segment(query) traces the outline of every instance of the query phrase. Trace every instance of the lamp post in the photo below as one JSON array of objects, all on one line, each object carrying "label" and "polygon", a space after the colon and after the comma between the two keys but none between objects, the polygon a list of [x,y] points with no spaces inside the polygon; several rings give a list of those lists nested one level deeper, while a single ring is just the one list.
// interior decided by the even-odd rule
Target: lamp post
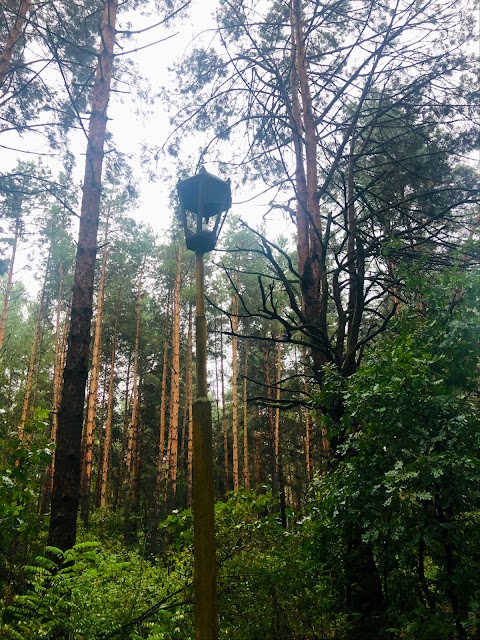
[{"label": "lamp post", "polygon": [[195,252],[196,280],[196,398],[193,404],[193,495],[194,551],[195,619],[195,640],[216,640],[218,636],[218,613],[216,584],[217,578],[214,509],[214,491],[211,406],[207,396],[207,361],[204,280],[204,254],[214,249],[227,212],[231,205],[231,193],[230,182],[219,179],[202,168],[198,174],[177,184],[187,248]]}]

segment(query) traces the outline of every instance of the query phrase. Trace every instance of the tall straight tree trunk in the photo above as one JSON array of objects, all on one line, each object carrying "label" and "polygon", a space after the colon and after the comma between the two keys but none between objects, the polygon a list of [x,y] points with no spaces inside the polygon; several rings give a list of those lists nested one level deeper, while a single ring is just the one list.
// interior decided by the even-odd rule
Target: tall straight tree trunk
[{"label": "tall straight tree trunk", "polygon": [[273,493],[276,493],[278,489],[278,470],[275,457],[275,425],[272,404],[273,395],[272,394],[273,389],[272,389],[268,343],[267,343],[264,350],[264,372],[266,388],[267,405],[267,416],[268,436],[270,444],[272,457],[272,464],[271,468],[272,474],[272,489]]},{"label": "tall straight tree trunk", "polygon": [[[58,427],[58,415],[60,407],[61,395],[63,380],[63,369],[65,361],[66,349],[66,339],[68,332],[68,328],[69,316],[66,312],[62,334],[62,311],[64,275],[63,270],[63,262],[59,262],[59,285],[56,308],[54,363],[52,397],[51,426],[51,433],[50,438],[52,443],[56,446],[56,438]],[[49,509],[53,486],[54,456],[47,468],[45,483],[45,490],[42,503],[41,511],[44,515]]]},{"label": "tall straight tree trunk", "polygon": [[246,341],[244,347],[243,380],[243,457],[243,471],[244,489],[250,489],[250,477],[249,454],[248,422],[248,408],[247,387],[248,365],[248,344]]},{"label": "tall straight tree trunk", "polygon": [[118,481],[116,485],[114,500],[114,510],[122,504],[123,496],[123,490],[127,473],[127,464],[128,436],[130,417],[129,411],[131,406],[130,393],[131,363],[132,355],[130,352],[128,357],[125,387],[125,398],[122,427],[121,451],[118,475]]},{"label": "tall straight tree trunk", "polygon": [[181,291],[182,249],[180,244],[178,250],[175,285],[173,303],[172,355],[171,382],[171,405],[170,420],[169,443],[169,465],[168,470],[170,485],[169,487],[172,498],[176,494],[178,454],[179,401],[180,399],[180,313]]},{"label": "tall straight tree trunk", "polygon": [[20,216],[16,220],[14,236],[12,244],[12,251],[5,289],[5,294],[1,318],[0,319],[0,353],[3,346],[5,335],[9,304],[10,304],[10,298],[13,285],[13,278],[16,254],[21,230],[21,225]]},{"label": "tall straight tree trunk", "polygon": [[239,323],[238,311],[239,305],[238,295],[235,292],[232,299],[232,313],[231,317],[232,339],[232,429],[233,451],[233,489],[236,493],[239,488],[239,461],[238,438],[238,397],[237,374],[238,342],[237,336]]},{"label": "tall straight tree trunk", "polygon": [[140,395],[140,365],[139,360],[140,350],[141,317],[142,303],[142,286],[145,262],[143,262],[140,270],[137,287],[136,321],[135,345],[132,390],[132,405],[131,416],[128,433],[126,471],[125,502],[125,540],[127,544],[132,544],[136,539],[136,527],[130,515],[137,511],[137,487],[139,474],[140,456],[140,423],[139,419]]},{"label": "tall straight tree trunk", "polygon": [[[159,420],[159,438],[156,465],[156,474],[155,489],[153,497],[153,524],[150,542],[150,547],[152,555],[156,555],[157,551],[158,535],[159,510],[162,496],[162,492],[165,487],[165,461],[166,445],[165,441],[166,427],[167,376],[168,368],[168,356],[170,348],[169,341],[166,336],[163,342],[163,350],[162,373],[160,395]],[[165,323],[165,333],[168,333],[170,310],[170,293],[169,291],[167,303],[167,315]]]},{"label": "tall straight tree trunk", "polygon": [[163,349],[163,362],[161,388],[161,390],[159,424],[159,442],[157,458],[156,488],[155,497],[155,503],[157,509],[160,498],[162,483],[164,472],[165,440],[166,410],[167,388],[168,353],[169,349],[168,340],[165,338]]},{"label": "tall straight tree trunk", "polygon": [[262,457],[262,443],[261,434],[259,431],[255,431],[254,434],[253,456],[254,461],[255,483],[255,487],[261,487],[263,480],[263,473],[264,473]]},{"label": "tall straight tree trunk", "polygon": [[280,516],[282,525],[285,530],[287,526],[286,509],[286,499],[284,478],[283,469],[283,463],[281,455],[280,420],[281,381],[282,367],[282,352],[281,348],[282,344],[280,340],[281,336],[278,333],[276,347],[276,391],[275,398],[276,402],[275,415],[274,442],[274,454],[276,470],[276,475],[278,481],[280,504]]},{"label": "tall straight tree trunk", "polygon": [[76,540],[77,515],[79,503],[81,467],[81,444],[90,341],[90,336],[93,307],[93,287],[94,283],[104,150],[106,134],[107,110],[110,95],[112,71],[114,59],[115,29],[118,0],[106,0],[102,19],[100,45],[95,82],[93,88],[87,147],[79,232],[76,259],[69,336],[55,457],[55,467],[48,544],[65,550],[73,546]]},{"label": "tall straight tree trunk", "polygon": [[30,357],[29,366],[26,383],[24,400],[22,409],[22,413],[18,432],[19,438],[22,441],[24,437],[24,431],[29,411],[30,401],[30,397],[32,389],[39,339],[41,331],[45,298],[46,284],[49,270],[50,258],[50,251],[49,251],[41,293],[37,311],[34,333]]},{"label": "tall straight tree trunk", "polygon": [[193,354],[193,308],[191,303],[189,304],[188,327],[187,350],[187,364],[186,387],[186,398],[188,413],[188,418],[187,423],[188,427],[187,452],[187,490],[186,497],[187,507],[192,507],[192,491],[193,469]]},{"label": "tall straight tree trunk", "polygon": [[276,476],[279,477],[280,455],[280,408],[279,404],[281,397],[281,378],[282,360],[281,343],[278,335],[277,337],[276,350],[276,372],[275,395],[276,405],[275,412],[274,435],[274,462],[276,470]]},{"label": "tall straight tree trunk", "polygon": [[132,394],[132,404],[131,417],[129,425],[127,447],[126,473],[127,495],[130,493],[130,485],[132,480],[132,476],[135,448],[138,432],[138,418],[139,414],[138,410],[139,398],[139,353],[140,345],[141,313],[142,285],[144,265],[142,264],[138,280],[137,289],[136,318],[135,348],[134,355]]},{"label": "tall straight tree trunk", "polygon": [[100,373],[102,328],[105,288],[106,269],[108,256],[108,218],[107,218],[105,235],[98,291],[94,344],[92,354],[92,362],[90,376],[90,383],[88,396],[84,454],[83,461],[81,491],[81,517],[85,527],[88,527],[90,504],[91,478],[92,473],[93,453],[98,395],[98,388]]},{"label": "tall straight tree trunk", "polygon": [[108,389],[107,416],[105,427],[105,433],[103,447],[102,476],[101,481],[100,502],[99,504],[100,508],[105,508],[107,501],[107,494],[108,482],[110,474],[111,458],[112,436],[114,401],[114,391],[115,369],[116,355],[118,339],[118,312],[115,316],[114,333],[112,343],[112,347],[110,365],[110,371]]},{"label": "tall straight tree trunk", "polygon": [[[292,103],[290,119],[292,128],[295,157],[295,188],[297,203],[296,219],[298,264],[302,296],[302,306],[306,322],[317,327],[326,335],[327,331],[327,304],[328,294],[325,259],[325,253],[322,243],[322,227],[319,204],[317,196],[318,183],[317,160],[317,136],[309,80],[304,27],[300,0],[290,0],[290,16],[292,51],[291,80],[292,91],[291,96]],[[317,371],[327,362],[327,356],[312,345],[312,357]]]},{"label": "tall straight tree trunk", "polygon": [[313,472],[312,440],[313,424],[312,416],[311,412],[307,409],[305,413],[305,474],[307,486],[311,483]]},{"label": "tall straight tree trunk", "polygon": [[100,408],[101,420],[99,426],[99,444],[97,458],[97,466],[96,473],[95,490],[93,494],[95,507],[99,507],[101,494],[101,486],[103,471],[103,456],[105,440],[106,419],[108,411],[108,401],[107,396],[108,390],[109,376],[108,372],[110,367],[110,362],[106,359],[104,360],[102,380],[103,378],[102,393]]},{"label": "tall straight tree trunk", "polygon": [[221,319],[220,334],[220,369],[221,391],[222,417],[223,446],[224,448],[224,462],[225,484],[225,492],[230,491],[229,457],[228,433],[226,411],[225,388],[224,354],[223,329],[223,319]]},{"label": "tall straight tree trunk", "polygon": [[31,4],[31,0],[22,0],[22,1],[18,10],[14,24],[9,31],[8,37],[2,52],[0,55],[0,90],[4,86],[8,73],[14,49],[22,34],[26,21],[27,14]]}]

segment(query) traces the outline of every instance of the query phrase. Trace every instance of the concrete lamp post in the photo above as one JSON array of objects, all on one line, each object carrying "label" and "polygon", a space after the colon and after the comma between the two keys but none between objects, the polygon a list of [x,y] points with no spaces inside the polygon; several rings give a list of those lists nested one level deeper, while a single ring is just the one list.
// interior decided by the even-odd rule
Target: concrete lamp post
[{"label": "concrete lamp post", "polygon": [[196,398],[193,404],[193,497],[194,545],[195,625],[195,640],[216,640],[218,636],[218,613],[216,584],[217,578],[214,509],[214,491],[211,406],[207,396],[207,357],[204,282],[204,254],[214,249],[227,212],[231,205],[231,194],[230,181],[224,181],[209,173],[203,167],[198,174],[178,183],[177,187],[187,248],[195,252],[196,278]]}]

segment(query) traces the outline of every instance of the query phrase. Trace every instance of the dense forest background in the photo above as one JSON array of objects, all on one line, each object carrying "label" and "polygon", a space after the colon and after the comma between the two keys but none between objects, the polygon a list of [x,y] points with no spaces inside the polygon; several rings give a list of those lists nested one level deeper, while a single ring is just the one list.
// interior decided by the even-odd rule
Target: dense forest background
[{"label": "dense forest background", "polygon": [[[480,523],[478,397],[478,176],[475,161],[478,138],[478,87],[475,83],[475,14],[472,2],[440,0],[316,0],[220,1],[215,7],[216,28],[196,37],[170,69],[174,84],[150,91],[135,61],[134,35],[142,30],[152,34],[152,55],[181,32],[190,2],[2,0],[0,16],[0,144],[16,161],[2,163],[0,175],[0,260],[2,293],[0,325],[0,637],[11,639],[180,639],[193,638],[192,409],[195,385],[195,257],[184,247],[174,183],[202,167],[232,181],[234,204],[216,249],[206,262],[209,383],[213,420],[220,637],[235,640],[391,639],[436,640],[480,638]],[[141,158],[122,153],[109,129],[107,109],[119,97],[138,111],[143,104],[170,110],[170,125],[161,148],[146,142]],[[135,179],[140,165],[145,174],[162,172],[172,214],[169,233],[160,236],[137,216],[143,184]],[[261,193],[258,222],[244,214],[252,193]],[[151,21],[136,32],[135,15]]]}]

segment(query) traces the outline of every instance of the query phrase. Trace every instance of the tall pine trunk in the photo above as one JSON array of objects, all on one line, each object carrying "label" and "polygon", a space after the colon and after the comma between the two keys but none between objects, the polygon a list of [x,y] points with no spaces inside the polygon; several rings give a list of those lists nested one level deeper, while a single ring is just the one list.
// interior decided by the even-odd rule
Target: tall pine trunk
[{"label": "tall pine trunk", "polygon": [[118,508],[123,502],[123,491],[125,482],[125,478],[127,474],[127,461],[128,439],[130,416],[129,412],[131,404],[130,397],[131,362],[132,356],[131,351],[128,355],[127,368],[125,384],[125,397],[122,427],[121,450],[117,481],[114,498],[114,510]]},{"label": "tall pine trunk", "polygon": [[0,90],[4,86],[9,70],[14,49],[23,32],[28,12],[31,4],[31,0],[22,0],[22,1],[18,10],[14,24],[11,29],[9,29],[8,37],[2,52],[0,55]]},{"label": "tall pine trunk", "polygon": [[180,313],[181,291],[182,248],[179,244],[177,257],[176,276],[173,303],[172,355],[171,380],[171,401],[169,443],[169,464],[168,468],[169,484],[170,493],[173,499],[176,493],[178,458],[178,439],[180,390]]},{"label": "tall pine trunk", "polygon": [[100,502],[99,504],[100,508],[105,508],[107,503],[107,494],[108,482],[110,475],[111,460],[112,438],[114,399],[114,391],[115,369],[116,355],[118,339],[118,312],[115,316],[114,333],[112,343],[112,347],[110,365],[110,371],[108,388],[107,417],[105,427],[105,433],[103,447],[102,474],[101,479]]},{"label": "tall pine trunk", "polygon": [[105,245],[103,249],[97,303],[94,344],[92,354],[92,360],[88,398],[84,454],[83,459],[81,497],[81,517],[85,527],[88,527],[93,456],[93,451],[95,432],[99,379],[100,375],[101,353],[102,326],[105,290],[105,283],[108,252],[107,240],[108,236],[108,218],[107,221],[107,229],[105,232]]},{"label": "tall pine trunk", "polygon": [[[54,350],[54,363],[52,393],[51,432],[50,439],[54,446],[56,445],[56,439],[58,428],[58,415],[60,407],[61,395],[63,380],[63,370],[65,361],[66,349],[66,339],[68,332],[69,317],[67,312],[64,320],[62,332],[63,275],[63,262],[59,262],[59,286],[57,298],[56,311]],[[47,513],[49,509],[53,487],[54,456],[47,468],[45,480],[45,486],[41,510],[43,514]]]},{"label": "tall pine trunk", "polygon": [[138,410],[139,400],[139,360],[140,340],[141,318],[142,283],[144,266],[142,265],[138,279],[137,290],[136,317],[135,347],[134,354],[133,371],[132,394],[132,405],[131,414],[128,431],[126,469],[126,495],[131,494],[130,487],[132,480],[134,463],[135,449],[138,438],[138,420],[139,414]]},{"label": "tall pine trunk", "polygon": [[239,303],[238,296],[235,292],[232,299],[232,313],[231,317],[232,339],[232,429],[233,451],[233,489],[236,493],[239,488],[239,461],[238,438],[238,397],[237,374],[238,342],[238,337],[237,337],[239,321],[238,313]]},{"label": "tall pine trunk", "polygon": [[81,444],[88,365],[91,325],[93,310],[93,287],[94,283],[104,150],[106,136],[107,110],[110,95],[112,71],[114,59],[115,29],[118,0],[106,0],[102,19],[100,45],[95,81],[93,88],[87,147],[79,232],[76,258],[68,345],[58,429],[50,523],[48,544],[66,550],[76,543],[77,517],[80,489],[81,461]]},{"label": "tall pine trunk", "polygon": [[132,390],[132,405],[131,416],[128,433],[126,469],[125,506],[125,540],[128,545],[136,541],[136,526],[132,516],[137,511],[138,501],[138,486],[140,462],[140,368],[140,343],[142,300],[142,285],[145,265],[143,261],[140,271],[137,287],[136,320],[135,345]]},{"label": "tall pine trunk", "polygon": [[268,437],[270,445],[272,462],[271,466],[272,480],[272,489],[273,493],[276,493],[278,489],[278,469],[276,464],[275,451],[275,426],[272,402],[273,399],[269,352],[268,343],[266,343],[264,351],[264,372],[266,389],[267,405],[267,417]]},{"label": "tall pine trunk", "polygon": [[230,490],[229,457],[229,452],[228,433],[226,411],[225,388],[224,352],[223,329],[223,319],[221,319],[220,334],[220,369],[221,391],[222,419],[223,444],[224,452],[224,462],[225,484],[225,494]]},{"label": "tall pine trunk", "polygon": [[[317,137],[313,107],[308,75],[308,65],[306,51],[306,41],[300,0],[290,0],[290,17],[292,52],[291,79],[291,113],[290,118],[292,130],[295,156],[295,189],[297,204],[296,217],[298,265],[302,297],[302,307],[306,323],[319,328],[322,333],[327,336],[327,304],[328,292],[326,275],[325,254],[322,243],[322,226],[318,198],[316,197],[318,186],[317,159]],[[320,370],[327,360],[326,355],[312,345],[312,356],[316,369]]]},{"label": "tall pine trunk", "polygon": [[250,489],[250,477],[249,454],[248,420],[248,407],[247,388],[248,366],[248,343],[245,341],[244,348],[243,379],[243,471],[244,489]]},{"label": "tall pine trunk", "polygon": [[280,517],[283,528],[287,527],[285,486],[283,470],[283,462],[281,454],[280,419],[281,382],[282,366],[282,351],[281,335],[278,333],[276,347],[276,391],[275,398],[276,402],[275,415],[274,440],[274,454],[276,470],[276,475],[278,479],[279,496],[280,504]]},{"label": "tall pine trunk", "polygon": [[192,507],[192,491],[193,469],[193,308],[191,302],[189,306],[188,325],[187,352],[186,398],[188,413],[187,426],[188,431],[187,448],[187,490],[186,497],[187,507]]},{"label": "tall pine trunk", "polygon": [[165,444],[166,407],[167,391],[167,378],[168,360],[169,344],[167,339],[165,339],[163,349],[163,363],[162,370],[161,391],[159,417],[159,441],[157,457],[156,490],[154,499],[156,507],[157,509],[161,493],[164,475],[164,460],[166,447]]},{"label": "tall pine trunk", "polygon": [[26,383],[24,399],[21,418],[18,431],[19,439],[23,441],[25,427],[29,413],[30,404],[30,400],[33,384],[35,366],[40,335],[41,333],[44,308],[46,286],[50,261],[50,253],[49,251],[40,298],[37,310],[35,326],[28,371]]}]

